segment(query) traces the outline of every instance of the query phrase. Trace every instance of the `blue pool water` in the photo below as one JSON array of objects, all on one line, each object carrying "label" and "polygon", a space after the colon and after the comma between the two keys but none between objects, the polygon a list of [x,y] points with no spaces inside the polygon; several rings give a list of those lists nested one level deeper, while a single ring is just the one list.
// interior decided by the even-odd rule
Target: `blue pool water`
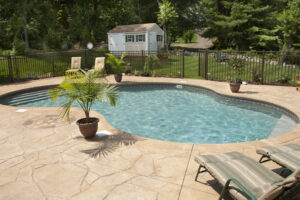
[{"label": "blue pool water", "polygon": [[[177,85],[129,85],[119,87],[120,98],[117,102],[117,106],[113,107],[107,104],[96,103],[91,109],[104,115],[108,122],[115,127],[121,130],[145,137],[162,140],[192,143],[229,143],[250,141],[264,139],[275,134],[276,135],[287,132],[295,128],[297,124],[293,119],[274,109],[258,104],[221,96],[213,92],[204,89],[193,87]],[[16,94],[0,99],[0,103],[8,105],[27,107],[57,107],[63,99],[62,97],[58,98],[57,102],[52,102],[47,96],[47,90],[44,89]],[[76,103],[73,107],[79,107]]]}]

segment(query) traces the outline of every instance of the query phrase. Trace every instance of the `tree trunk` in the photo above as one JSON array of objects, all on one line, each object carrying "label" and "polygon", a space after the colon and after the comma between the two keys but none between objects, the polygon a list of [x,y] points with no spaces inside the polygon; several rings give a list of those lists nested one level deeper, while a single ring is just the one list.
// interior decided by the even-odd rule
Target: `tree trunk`
[{"label": "tree trunk", "polygon": [[88,111],[84,111],[85,113],[86,119],[88,123],[89,121],[89,112]]},{"label": "tree trunk", "polygon": [[163,26],[164,36],[164,45],[167,52],[168,52],[169,48],[168,47],[168,38],[166,25]]},{"label": "tree trunk", "polygon": [[279,65],[281,65],[285,62],[288,52],[292,45],[293,41],[291,40],[289,41],[287,42],[289,43],[284,44],[283,51],[282,50],[283,54],[282,57],[279,62]]},{"label": "tree trunk", "polygon": [[24,0],[23,3],[23,14],[22,18],[23,16],[24,28],[25,43],[25,47],[27,51],[29,48],[28,34],[27,27],[27,0]]}]

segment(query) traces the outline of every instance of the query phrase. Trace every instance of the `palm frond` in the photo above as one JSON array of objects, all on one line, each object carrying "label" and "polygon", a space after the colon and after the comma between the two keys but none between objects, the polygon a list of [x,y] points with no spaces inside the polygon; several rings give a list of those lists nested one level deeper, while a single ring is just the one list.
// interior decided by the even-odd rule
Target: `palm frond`
[{"label": "palm frond", "polygon": [[118,98],[119,94],[115,86],[111,86],[105,83],[104,78],[97,78],[99,71],[90,71],[88,72],[82,71],[80,78],[73,80],[65,80],[57,87],[49,91],[48,95],[53,101],[57,100],[58,96],[63,96],[64,100],[61,104],[62,109],[61,116],[63,118],[67,118],[69,121],[69,116],[71,107],[74,102],[78,102],[81,107],[85,113],[89,113],[92,106],[96,100],[103,102],[110,102],[111,105],[115,106]]}]

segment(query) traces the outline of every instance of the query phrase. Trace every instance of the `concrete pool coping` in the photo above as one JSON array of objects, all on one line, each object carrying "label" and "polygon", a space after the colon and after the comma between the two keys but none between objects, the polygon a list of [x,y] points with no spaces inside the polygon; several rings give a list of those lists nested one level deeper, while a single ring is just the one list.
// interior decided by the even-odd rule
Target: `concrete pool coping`
[{"label": "concrete pool coping", "polygon": [[[0,105],[1,114],[0,125],[0,171],[1,175],[0,186],[0,199],[116,199],[217,199],[220,191],[220,187],[209,174],[200,174],[199,179],[202,183],[193,181],[198,167],[193,158],[198,154],[222,153],[232,151],[238,151],[258,161],[259,156],[255,152],[255,148],[259,146],[292,143],[300,143],[300,126],[289,132],[276,137],[258,141],[229,144],[188,144],[153,140],[125,134],[108,124],[100,113],[92,112],[92,115],[100,118],[99,130],[105,130],[113,133],[115,137],[101,137],[87,141],[82,138],[74,121],[83,115],[81,109],[72,109],[72,124],[57,124],[54,118],[58,115],[57,108],[26,108],[27,112],[16,112],[20,107],[15,107]],[[223,95],[246,98],[269,102],[287,109],[300,116],[300,109],[298,105],[300,98],[300,93],[293,87],[258,85],[241,85],[241,93],[234,94],[230,92],[228,83],[217,82],[202,80],[124,76],[122,84],[137,83],[165,83],[180,84],[204,87]],[[63,79],[62,77],[51,78],[0,86],[0,95],[19,90],[42,86],[59,84]],[[280,168],[275,164],[271,162],[263,164],[271,169]],[[109,83],[115,83],[112,75],[107,77]]]}]

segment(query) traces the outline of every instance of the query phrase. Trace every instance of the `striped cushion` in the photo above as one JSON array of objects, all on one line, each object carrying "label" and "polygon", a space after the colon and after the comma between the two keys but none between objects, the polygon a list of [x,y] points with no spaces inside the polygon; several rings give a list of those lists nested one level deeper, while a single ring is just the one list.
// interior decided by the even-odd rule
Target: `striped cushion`
[{"label": "striped cushion", "polygon": [[[283,191],[288,189],[296,185],[295,184],[295,183],[299,183],[300,179],[300,168],[295,169],[295,172],[294,172],[285,179],[284,180],[283,182],[279,183],[276,184],[271,187],[268,192],[267,192],[259,198],[261,199],[264,200],[272,200],[278,197]],[[300,188],[296,186],[297,187],[297,191],[300,192],[300,191],[298,191]],[[286,197],[285,199],[291,199],[287,197]]]},{"label": "striped cushion", "polygon": [[299,167],[300,167],[300,145],[296,144],[286,144],[288,145],[278,146],[274,147],[276,146],[261,147],[257,148],[256,152],[259,154],[268,156],[273,160],[278,163],[284,166],[295,169]]},{"label": "striped cushion", "polygon": [[[258,163],[252,159],[238,152],[230,152],[226,153],[217,155],[199,155],[195,157],[196,162],[206,167],[209,172],[223,185],[225,185],[226,181],[231,178],[235,178],[244,186],[255,196],[258,198],[267,192],[269,192],[272,186],[282,182],[284,179]],[[247,199],[239,190],[239,188],[233,183],[229,186],[233,186],[232,187],[229,192],[238,199]]]}]

